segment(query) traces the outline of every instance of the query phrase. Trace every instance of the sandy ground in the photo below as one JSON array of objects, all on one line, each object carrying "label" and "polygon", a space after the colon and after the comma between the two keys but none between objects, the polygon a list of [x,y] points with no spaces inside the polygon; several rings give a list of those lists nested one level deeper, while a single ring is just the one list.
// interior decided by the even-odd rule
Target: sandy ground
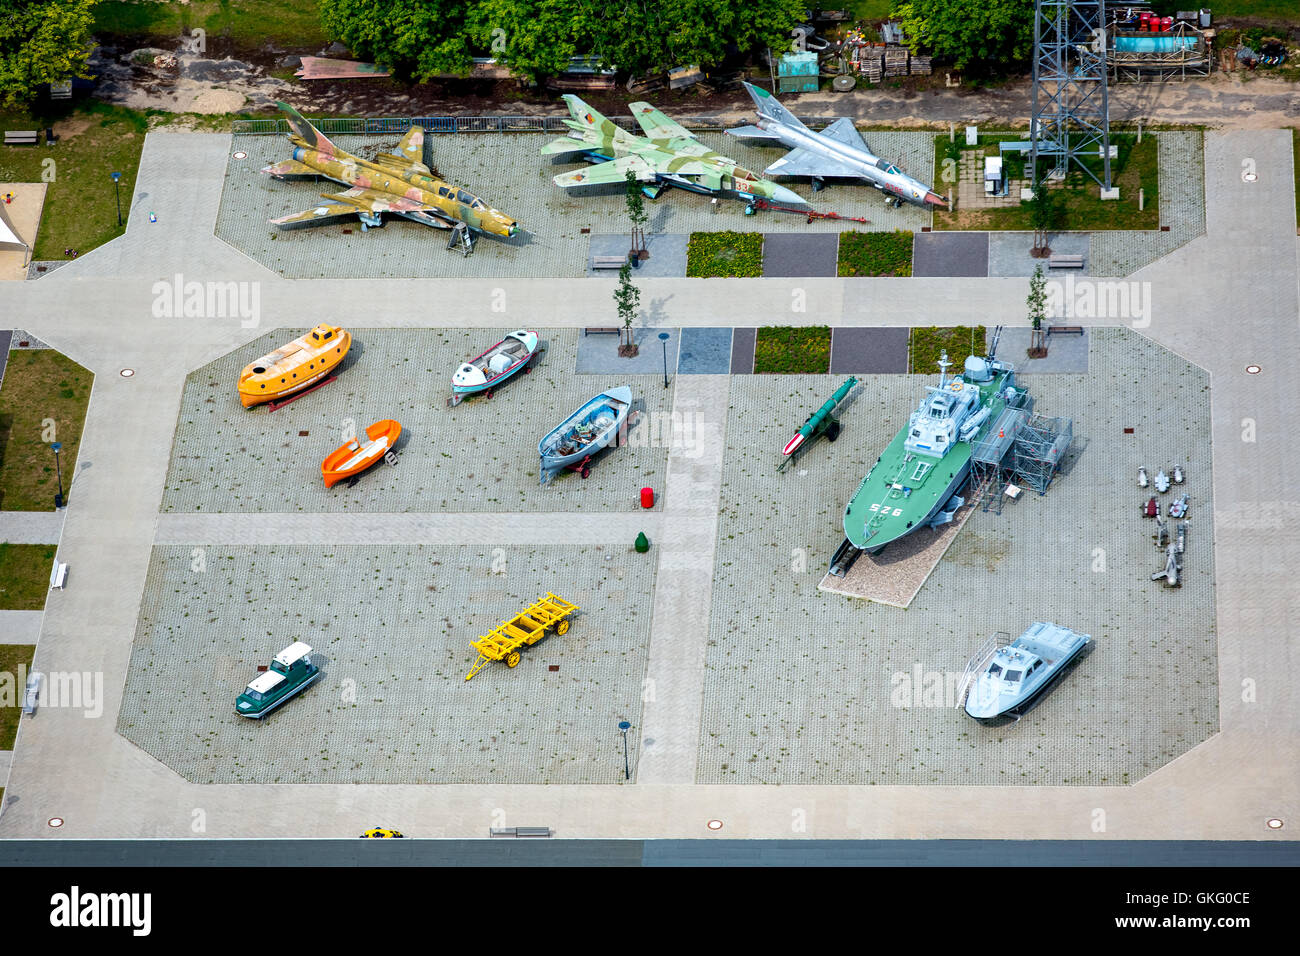
[{"label": "sandy ground", "polygon": [[[92,69],[100,79],[99,97],[131,108],[214,114],[233,112],[246,105],[255,112],[270,111],[280,98],[304,110],[327,110],[332,113],[415,115],[497,112],[515,115],[559,115],[564,113],[557,93],[552,103],[510,102],[488,110],[500,88],[477,85],[428,84],[419,86],[375,87],[386,80],[291,82],[275,78],[261,65],[236,59],[205,59],[177,52],[178,67],[144,67],[132,60],[132,51],[101,48],[92,61]],[[1112,85],[1109,94],[1111,122],[1147,121],[1167,125],[1193,125],[1227,129],[1261,129],[1294,126],[1300,116],[1300,84],[1244,71],[1179,82]],[[951,123],[1002,126],[1028,124],[1030,82],[1020,78],[993,89],[976,89],[968,85],[933,89],[858,89],[844,95],[831,92],[784,96],[783,100],[798,116],[851,116],[860,123],[887,124],[894,128],[945,128]],[[674,98],[673,114],[717,117],[727,123],[750,122],[752,109],[744,91],[699,98]],[[588,97],[603,103],[608,94]],[[385,109],[376,110],[377,92]]]},{"label": "sandy ground", "polygon": [[[32,247],[35,243],[47,186],[43,183],[0,183],[0,204],[5,194],[12,192],[14,196],[12,203],[3,206],[4,214],[17,234]],[[0,251],[0,280],[21,280],[26,278],[29,253],[21,250],[7,251]]]}]

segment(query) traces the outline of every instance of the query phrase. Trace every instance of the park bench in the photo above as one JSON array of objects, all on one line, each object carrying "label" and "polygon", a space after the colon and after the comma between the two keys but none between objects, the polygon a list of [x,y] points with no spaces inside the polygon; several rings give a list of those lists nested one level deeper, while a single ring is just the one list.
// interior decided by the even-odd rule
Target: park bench
[{"label": "park bench", "polygon": [[490,837],[541,838],[549,838],[553,833],[549,827],[509,827],[507,828],[490,828]]},{"label": "park bench", "polygon": [[67,562],[60,562],[56,560],[51,575],[50,590],[58,589],[63,591],[65,583],[68,569]]},{"label": "park bench", "polygon": [[622,330],[618,327],[587,327],[583,329],[584,336],[594,333],[599,334],[619,334]]},{"label": "park bench", "polygon": [[1082,269],[1085,265],[1084,256],[1081,254],[1062,254],[1049,256],[1048,268],[1069,269]]},{"label": "park bench", "polygon": [[1074,334],[1082,336],[1084,333],[1084,327],[1075,325],[1049,325],[1047,333],[1049,337],[1054,334]]},{"label": "park bench", "polygon": [[621,256],[592,256],[592,270],[611,269],[621,269],[623,265],[628,263],[629,258],[626,254]]},{"label": "park bench", "polygon": [[5,131],[4,142],[6,146],[13,145],[37,145],[39,141],[39,131],[31,130],[29,131]]}]

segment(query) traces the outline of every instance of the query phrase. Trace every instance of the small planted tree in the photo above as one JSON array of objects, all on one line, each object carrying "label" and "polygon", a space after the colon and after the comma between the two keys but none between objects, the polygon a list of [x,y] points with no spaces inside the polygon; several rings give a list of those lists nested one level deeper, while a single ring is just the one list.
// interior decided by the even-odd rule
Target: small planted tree
[{"label": "small planted tree", "polygon": [[629,170],[626,174],[626,204],[631,227],[632,246],[629,255],[643,261],[649,258],[649,252],[645,245],[644,226],[648,219],[640,183],[633,171]]},{"label": "small planted tree", "polygon": [[1037,265],[1030,282],[1030,291],[1027,301],[1029,318],[1031,326],[1031,341],[1028,353],[1029,358],[1041,358],[1047,355],[1042,326],[1046,308],[1046,282],[1041,265]]},{"label": "small planted tree", "polygon": [[640,293],[638,288],[632,283],[630,262],[625,262],[619,272],[618,284],[614,294],[618,315],[622,325],[619,355],[623,357],[634,357],[638,352],[638,347],[634,342],[632,325],[639,307]]},{"label": "small planted tree", "polygon": [[1049,232],[1058,227],[1061,211],[1058,198],[1048,187],[1045,181],[1034,189],[1033,197],[1030,201],[1030,217],[1034,235],[1031,256],[1035,258],[1045,258],[1050,255]]}]

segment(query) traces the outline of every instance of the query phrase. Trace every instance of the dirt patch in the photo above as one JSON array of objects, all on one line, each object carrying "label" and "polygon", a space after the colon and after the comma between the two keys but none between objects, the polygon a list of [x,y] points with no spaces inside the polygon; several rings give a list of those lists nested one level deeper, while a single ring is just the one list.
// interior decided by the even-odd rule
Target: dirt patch
[{"label": "dirt patch", "polygon": [[69,140],[86,131],[93,124],[90,119],[79,116],[76,116],[56,122],[53,127],[56,136],[61,140]]},{"label": "dirt patch", "polygon": [[212,89],[201,93],[196,96],[190,107],[189,112],[208,115],[230,113],[240,109],[246,101],[246,97],[241,93],[218,89]]}]

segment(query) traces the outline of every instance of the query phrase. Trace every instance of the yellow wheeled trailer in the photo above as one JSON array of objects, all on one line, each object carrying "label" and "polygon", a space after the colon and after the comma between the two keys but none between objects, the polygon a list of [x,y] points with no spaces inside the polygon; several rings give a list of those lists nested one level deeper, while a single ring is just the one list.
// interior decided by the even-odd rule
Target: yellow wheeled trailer
[{"label": "yellow wheeled trailer", "polygon": [[570,627],[569,616],[580,608],[548,591],[545,598],[539,600],[511,619],[495,627],[470,645],[481,655],[466,677],[467,681],[480,672],[489,661],[503,661],[512,668],[519,664],[522,646],[535,644],[551,629],[562,636]]}]

